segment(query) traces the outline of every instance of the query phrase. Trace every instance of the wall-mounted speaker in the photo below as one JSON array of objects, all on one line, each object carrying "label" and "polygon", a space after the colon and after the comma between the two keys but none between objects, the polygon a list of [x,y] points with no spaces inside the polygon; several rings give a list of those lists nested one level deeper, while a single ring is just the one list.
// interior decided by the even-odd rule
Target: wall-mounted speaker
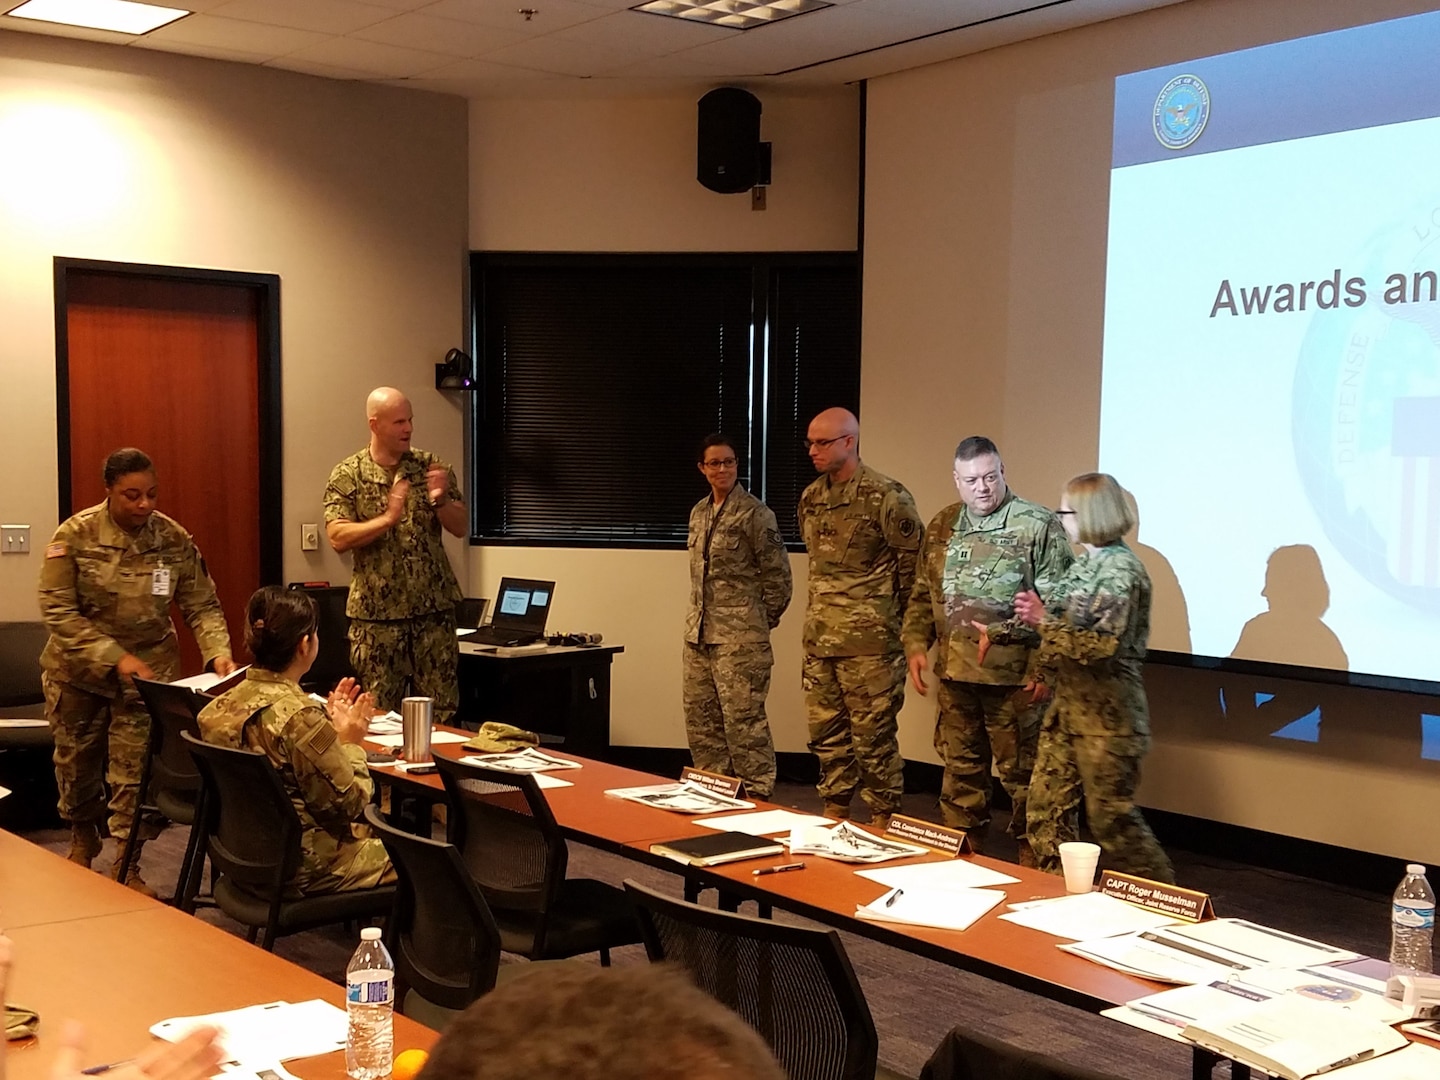
[{"label": "wall-mounted speaker", "polygon": [[763,150],[760,140],[761,101],[752,94],[740,88],[724,87],[707,92],[698,102],[697,143],[697,179],[705,188],[718,193],[741,193],[769,180],[768,169],[762,166],[762,161],[768,163],[768,143]]}]

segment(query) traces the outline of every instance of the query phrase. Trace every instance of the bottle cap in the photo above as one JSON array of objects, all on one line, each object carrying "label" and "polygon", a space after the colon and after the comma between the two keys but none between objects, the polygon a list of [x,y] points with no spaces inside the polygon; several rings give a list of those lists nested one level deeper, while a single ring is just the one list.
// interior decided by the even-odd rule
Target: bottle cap
[{"label": "bottle cap", "polygon": [[1424,875],[1428,869],[1424,864],[1407,864],[1406,870],[1408,874],[1417,875]]},{"label": "bottle cap", "polygon": [[361,929],[361,937],[363,941],[378,941],[381,937],[381,928],[377,926],[368,926]]}]

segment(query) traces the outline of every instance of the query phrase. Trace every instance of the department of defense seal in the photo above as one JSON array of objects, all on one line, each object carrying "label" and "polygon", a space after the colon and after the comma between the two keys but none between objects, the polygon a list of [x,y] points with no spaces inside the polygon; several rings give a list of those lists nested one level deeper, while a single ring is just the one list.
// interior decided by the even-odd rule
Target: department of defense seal
[{"label": "department of defense seal", "polygon": [[1183,74],[1175,77],[1165,84],[1156,99],[1152,119],[1154,132],[1158,141],[1168,149],[1177,150],[1190,146],[1201,134],[1207,122],[1210,109],[1210,94],[1205,84],[1197,75]]}]

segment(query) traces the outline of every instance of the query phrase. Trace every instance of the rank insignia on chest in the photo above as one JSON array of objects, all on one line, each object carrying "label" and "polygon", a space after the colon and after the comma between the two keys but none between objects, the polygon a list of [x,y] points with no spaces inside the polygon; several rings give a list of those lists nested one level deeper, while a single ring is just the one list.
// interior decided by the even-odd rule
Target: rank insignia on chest
[{"label": "rank insignia on chest", "polygon": [[969,562],[971,559],[971,549],[968,547],[958,548],[956,555],[956,559],[960,562]]}]

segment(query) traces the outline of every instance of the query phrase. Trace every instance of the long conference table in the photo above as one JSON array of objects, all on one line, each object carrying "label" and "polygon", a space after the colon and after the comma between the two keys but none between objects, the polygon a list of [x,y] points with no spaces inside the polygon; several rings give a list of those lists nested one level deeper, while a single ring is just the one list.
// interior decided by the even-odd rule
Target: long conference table
[{"label": "long conference table", "polygon": [[[857,919],[855,908],[881,897],[888,889],[854,873],[859,867],[819,857],[786,857],[777,861],[803,861],[806,870],[755,877],[751,871],[767,862],[750,860],[711,867],[691,867],[650,852],[650,844],[712,833],[689,816],[604,794],[607,790],[665,783],[665,778],[547,748],[545,752],[582,762],[582,768],[549,773],[573,785],[544,790],[547,801],[565,837],[683,877],[692,889],[714,888],[733,898],[756,901],[1089,1011],[1097,1011],[1167,987],[1121,973],[1059,950],[1055,938],[998,918],[1009,903],[1064,895],[1062,878],[983,856],[962,856],[1019,879],[1018,883],[994,887],[1005,891],[1007,899],[963,932]],[[382,766],[373,768],[371,774],[402,792],[438,800],[444,797],[439,775],[413,775]],[[470,753],[459,742],[434,744],[433,754],[456,759]],[[949,858],[934,853],[884,864],[898,866]],[[753,799],[759,810],[788,808]]]},{"label": "long conference table", "polygon": [[[63,1020],[79,1019],[87,1030],[84,1066],[127,1060],[150,1044],[149,1026],[165,1018],[224,1011],[277,1000],[297,1002],[320,998],[344,1009],[344,988],[218,928],[140,894],[9,833],[0,831],[0,925],[16,945],[7,1000],[35,1010],[41,1019],[38,1037],[8,1044],[8,1080],[47,1080]],[[343,1052],[289,1062],[285,1067],[304,1080],[345,1080]],[[428,1048],[437,1037],[433,1031],[405,1017],[395,1015],[395,1048]]]}]

